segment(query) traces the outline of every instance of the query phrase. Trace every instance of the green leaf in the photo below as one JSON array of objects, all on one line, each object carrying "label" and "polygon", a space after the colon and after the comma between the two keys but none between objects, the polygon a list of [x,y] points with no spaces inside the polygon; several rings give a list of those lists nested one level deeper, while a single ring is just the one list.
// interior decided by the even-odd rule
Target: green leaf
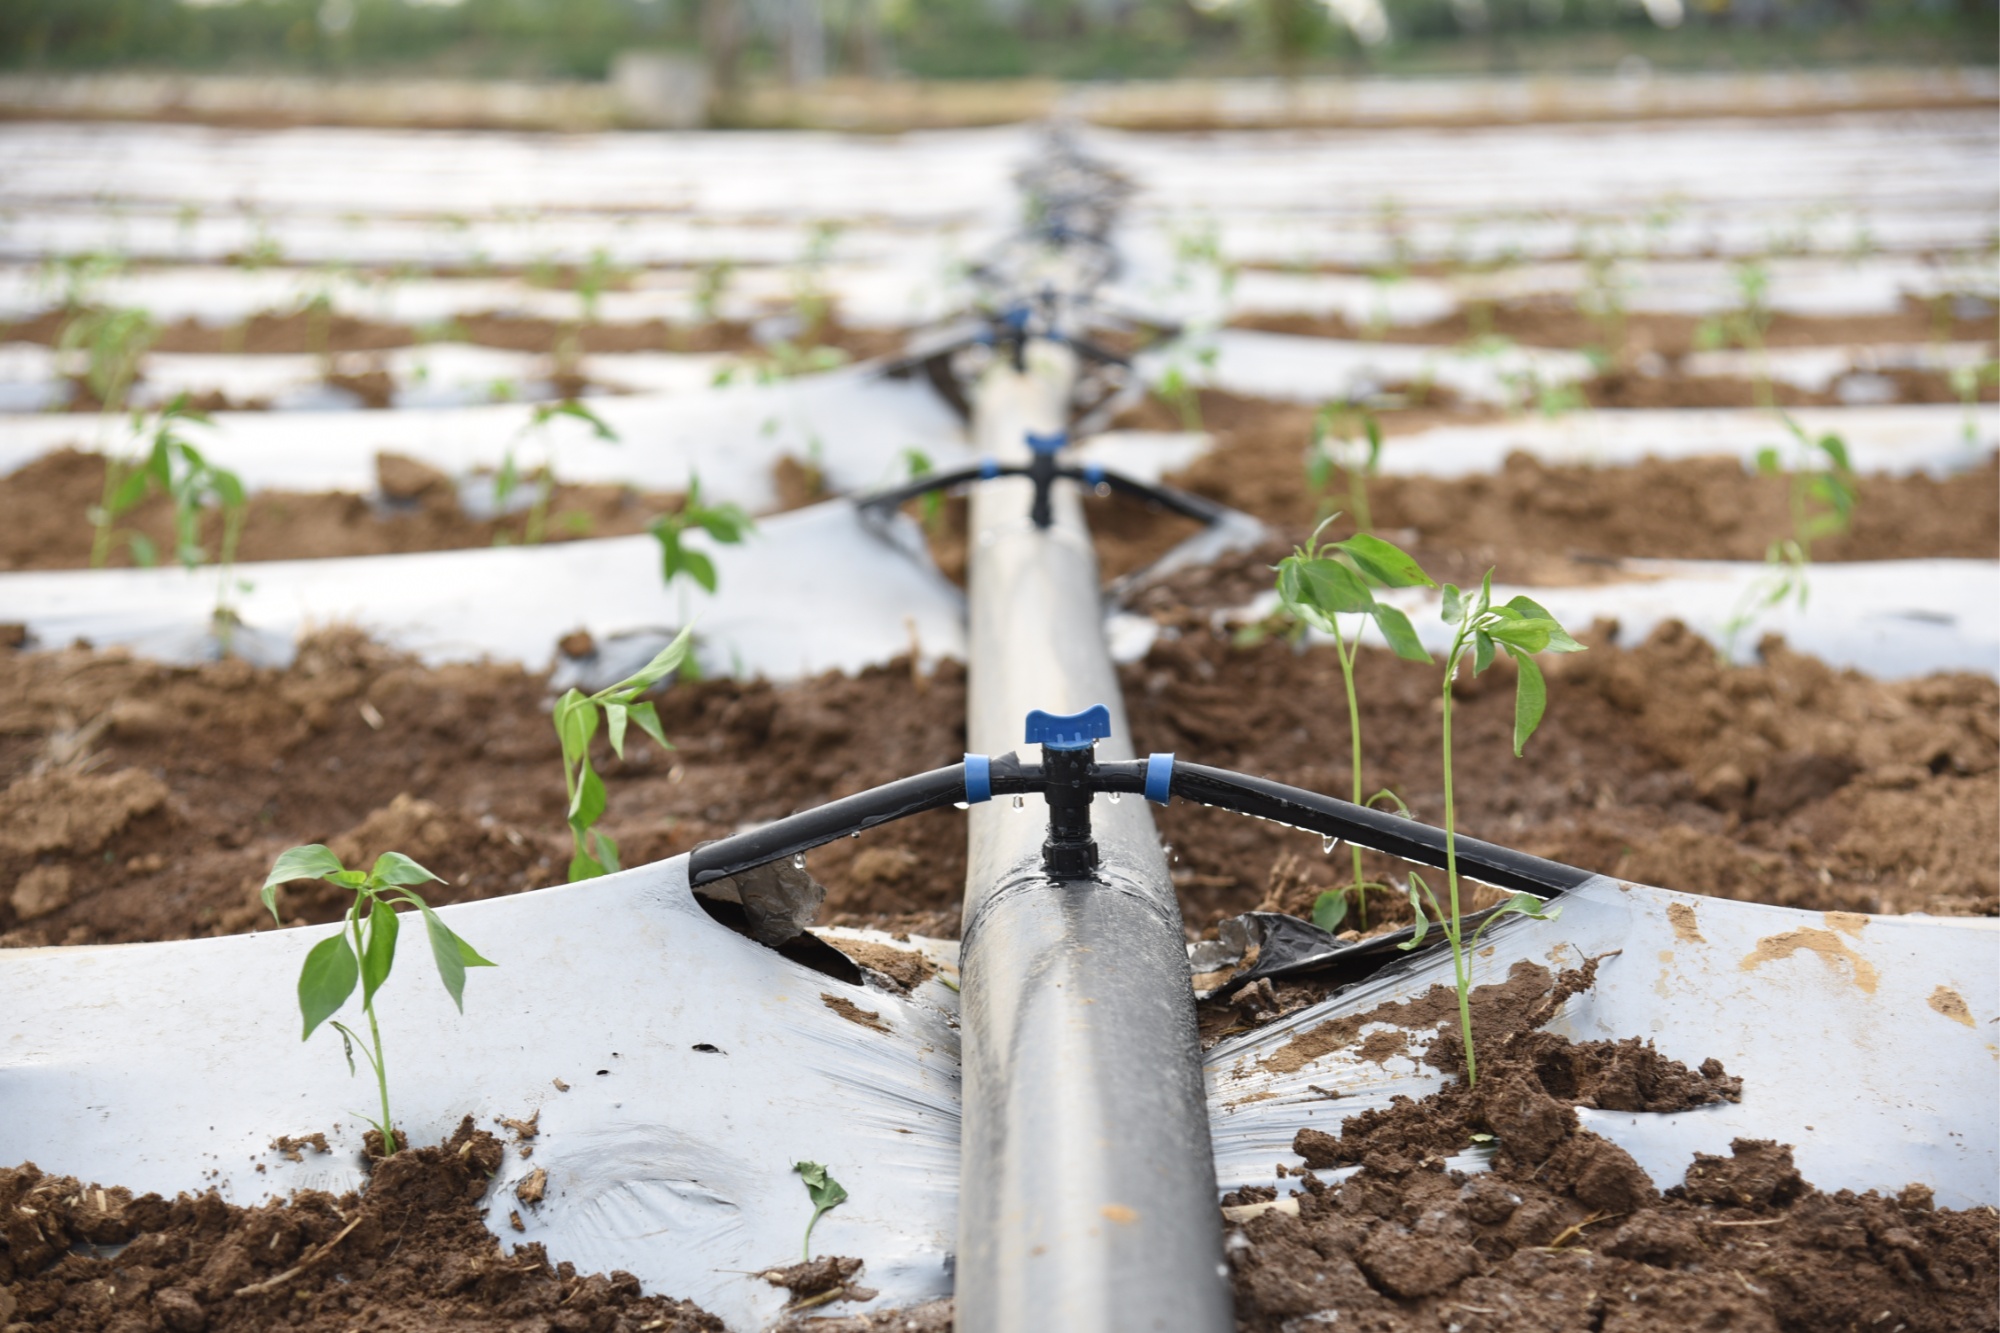
[{"label": "green leaf", "polygon": [[375,993],[386,981],[393,965],[395,946],[399,930],[398,916],[388,903],[378,898],[371,909],[366,947],[360,969],[364,1005],[370,1003]]},{"label": "green leaf", "polygon": [[606,873],[617,873],[621,868],[618,844],[610,835],[594,828],[589,835],[589,840],[593,848],[596,860]]},{"label": "green leaf", "polygon": [[141,533],[131,533],[127,539],[135,564],[141,567],[150,568],[157,566],[159,561],[157,548],[150,538]]},{"label": "green leaf", "polygon": [[344,868],[339,858],[324,845],[315,844],[291,848],[279,855],[263,885],[267,888],[295,880],[328,878],[341,873]]},{"label": "green leaf", "polygon": [[623,747],[628,717],[628,706],[621,703],[605,703],[604,708],[608,739],[616,755],[623,759]]},{"label": "green leaf", "polygon": [[616,692],[641,693],[676,670],[684,659],[691,645],[692,626],[682,629],[670,643],[659,651],[640,671],[620,682],[604,693]]},{"label": "green leaf", "polygon": [[1409,806],[1392,790],[1385,787],[1368,798],[1365,805],[1371,808],[1377,808],[1379,802],[1386,798],[1393,805],[1401,816],[1409,820],[1415,817]]},{"label": "green leaf", "polygon": [[718,584],[717,573],[711,560],[704,554],[690,550],[683,550],[681,558],[681,570],[712,595],[716,591]]},{"label": "green leaf", "polygon": [[1369,612],[1375,605],[1374,597],[1356,572],[1340,561],[1328,558],[1304,558],[1293,556],[1281,562],[1279,584],[1280,599],[1302,610],[1314,610],[1325,616]]},{"label": "green leaf", "polygon": [[152,473],[143,466],[128,473],[114,490],[109,506],[113,514],[121,513],[131,508],[144,498],[153,481]]},{"label": "green leaf", "polygon": [[1423,882],[1413,872],[1406,883],[1407,892],[1413,915],[1413,933],[1411,939],[1398,945],[1398,950],[1409,951],[1421,946],[1428,932],[1429,926],[1419,895],[1418,886]]},{"label": "green leaf", "polygon": [[1829,433],[1821,437],[1817,442],[1817,446],[1833,463],[1836,468],[1843,473],[1852,471],[1851,461],[1844,440],[1838,435]]},{"label": "green leaf", "polygon": [[440,978],[459,1011],[463,1013],[463,991],[466,968],[472,966],[497,966],[484,958],[446,926],[431,908],[423,906],[422,911],[433,956]]},{"label": "green leaf", "polygon": [[607,874],[608,870],[594,858],[581,850],[573,855],[568,867],[568,882],[573,883]]},{"label": "green leaf", "polygon": [[1474,633],[1474,676],[1480,674],[1490,667],[1495,653],[1493,636],[1484,630]]},{"label": "green leaf", "polygon": [[316,1027],[340,1009],[354,989],[358,975],[357,963],[343,929],[312,947],[303,963],[297,989],[300,1008],[304,1023],[302,1039],[308,1038]]},{"label": "green leaf", "polygon": [[1348,903],[1345,891],[1322,891],[1316,898],[1310,915],[1314,925],[1329,933],[1336,932],[1347,915]]},{"label": "green leaf", "polygon": [[1445,624],[1456,626],[1462,619],[1465,608],[1463,594],[1455,584],[1444,584],[1442,591],[1441,618]]},{"label": "green leaf", "polygon": [[432,882],[445,883],[442,879],[405,855],[397,852],[386,852],[377,858],[369,877],[376,885],[391,886],[404,886]]},{"label": "green leaf", "polygon": [[1780,474],[1782,467],[1779,452],[1775,447],[1767,446],[1757,450],[1754,456],[1755,464],[1758,473],[1767,477],[1774,477]]},{"label": "green leaf", "polygon": [[670,750],[675,748],[665,736],[654,704],[648,701],[641,701],[629,705],[628,710],[631,719],[663,749]]},{"label": "green leaf", "polygon": [[1538,727],[1544,715],[1547,699],[1544,676],[1528,652],[1509,647],[1518,668],[1513,746],[1516,757],[1521,756],[1525,743]]},{"label": "green leaf", "polygon": [[1413,558],[1391,543],[1368,534],[1358,534],[1333,545],[1349,555],[1364,574],[1386,587],[1436,587],[1435,583]]},{"label": "green leaf", "polygon": [[1548,636],[1547,646],[1536,651],[1572,652],[1585,651],[1585,646],[1576,641],[1544,607],[1526,595],[1518,595],[1508,601],[1507,606],[1529,620],[1546,622],[1545,626],[1537,626],[1545,629]]},{"label": "green leaf", "polygon": [[567,818],[572,827],[582,830],[594,825],[607,807],[607,794],[601,779],[587,761],[581,767]]},{"label": "green leaf", "polygon": [[1372,609],[1372,616],[1391,649],[1398,657],[1408,661],[1431,662],[1432,658],[1422,645],[1407,614],[1394,607],[1378,603]]},{"label": "green leaf", "polygon": [[814,1211],[805,1233],[805,1258],[810,1261],[810,1238],[813,1228],[824,1213],[846,1201],[848,1196],[844,1188],[830,1176],[824,1166],[813,1162],[803,1161],[794,1164],[793,1170],[800,1174],[814,1206]]},{"label": "green leaf", "polygon": [[572,762],[578,762],[587,758],[590,741],[598,727],[598,712],[595,704],[572,687],[558,700],[555,710],[555,723],[565,758]]},{"label": "green leaf", "polygon": [[1492,603],[1492,585],[1494,570],[1490,567],[1486,572],[1482,581],[1481,590],[1477,604],[1477,612],[1483,614],[1488,611]]}]

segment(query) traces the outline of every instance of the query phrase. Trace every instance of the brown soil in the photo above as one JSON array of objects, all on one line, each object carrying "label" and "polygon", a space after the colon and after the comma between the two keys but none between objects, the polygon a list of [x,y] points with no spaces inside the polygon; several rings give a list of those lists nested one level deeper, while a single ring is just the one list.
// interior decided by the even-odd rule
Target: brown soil
[{"label": "brown soil", "polygon": [[[1522,761],[1511,757],[1513,675],[1504,665],[1455,688],[1456,796],[1462,830],[1535,854],[1674,890],[1821,910],[1990,916],[2000,911],[2000,685],[1970,673],[1888,683],[1834,669],[1767,639],[1761,665],[1721,667],[1707,642],[1672,624],[1639,645],[1619,647],[1602,626],[1586,636],[1591,651],[1549,660],[1550,710]],[[1241,649],[1206,633],[1186,633],[1124,671],[1124,692],[1138,750],[1165,750],[1333,794],[1349,792],[1346,715],[1337,664],[1331,650],[1297,652],[1280,640]],[[1314,896],[1351,872],[1346,855],[1325,856],[1315,836],[1179,802],[1158,813],[1191,927],[1257,907],[1308,916]],[[1366,751],[1365,792],[1391,787],[1428,823],[1443,816],[1436,672],[1364,648],[1356,674]],[[1407,905],[1371,898],[1370,923],[1407,919]],[[1369,858],[1373,879],[1399,867]]]},{"label": "brown soil", "polygon": [[[1339,315],[1253,314],[1232,319],[1232,326],[1302,336],[1446,346],[1457,345],[1487,335],[1497,335],[1526,346],[1565,349],[1607,345],[1618,339],[1618,330],[1581,312],[1573,302],[1548,298],[1461,309],[1442,319],[1419,325],[1370,327],[1351,323]],[[1991,341],[1996,333],[1992,320],[1956,318],[1950,311],[1910,298],[1898,312],[1871,315],[1815,316],[1775,313],[1763,338],[1770,348],[1851,344],[1920,344],[1934,341]],[[1649,352],[1674,360],[1697,349],[1697,331],[1706,321],[1698,316],[1635,312],[1624,318],[1622,350],[1625,361]]]},{"label": "brown soil", "polygon": [[[211,935],[262,928],[255,892],[276,853],[294,844],[326,842],[351,862],[399,849],[446,878],[433,902],[481,899],[561,883],[569,854],[558,752],[545,677],[501,665],[426,668],[336,631],[307,643],[289,670],[258,670],[236,660],[187,670],[86,650],[0,654],[0,937],[7,944],[112,942]],[[678,684],[659,700],[663,723],[678,751],[631,746],[624,761],[599,756],[611,795],[605,829],[620,841],[628,865],[669,856],[737,828],[954,760],[963,752],[963,669],[948,662],[927,678],[899,662],[851,677],[828,676],[786,688],[726,680]],[[812,855],[831,920],[954,935],[964,872],[963,822],[950,810],[902,822],[890,836],[844,841]],[[288,887],[282,904],[288,920],[333,921],[342,906],[330,886]]]},{"label": "brown soil", "polygon": [[[688,326],[655,320],[632,323],[579,323],[533,316],[485,312],[456,317],[442,326],[426,328],[337,314],[324,317],[298,312],[286,314],[257,314],[235,325],[216,326],[184,318],[162,328],[152,350],[175,353],[288,354],[326,355],[394,349],[431,341],[451,341],[532,353],[610,353],[643,351],[756,353],[763,350],[746,323],[727,320]],[[901,330],[848,327],[834,320],[820,328],[809,341],[839,348],[858,361],[900,351],[905,335]],[[56,346],[69,315],[57,309],[11,324],[0,324],[0,341],[21,341]]]},{"label": "brown soil", "polygon": [[[400,553],[485,546],[521,541],[527,519],[525,512],[494,519],[474,519],[462,512],[453,480],[421,463],[393,455],[378,455],[377,467],[384,502],[349,493],[255,492],[249,496],[237,556],[243,562]],[[0,478],[0,570],[82,568],[89,564],[94,534],[86,513],[102,499],[105,465],[101,456],[63,448]],[[556,487],[543,534],[548,542],[642,532],[650,518],[679,509],[680,496],[602,484]],[[164,559],[172,560],[174,523],[171,501],[155,494],[122,517],[119,528],[146,534]],[[220,519],[210,518],[203,534],[212,558],[219,542]],[[128,542],[118,541],[109,564],[123,566],[134,564]]]},{"label": "brown soil", "polygon": [[[1375,530],[1409,548],[1442,578],[1474,577],[1495,564],[1508,581],[1530,583],[1595,581],[1605,576],[1587,566],[1620,557],[1762,560],[1769,542],[1790,534],[1788,481],[1755,475],[1734,459],[1645,460],[1630,466],[1598,468],[1550,464],[1515,453],[1497,474],[1450,479],[1380,475],[1366,486]],[[1217,446],[1169,481],[1260,517],[1300,540],[1322,513],[1353,508],[1346,479],[1336,475],[1324,497],[1308,489],[1301,459],[1312,430],[1313,407],[1205,391],[1204,418]],[[1949,478],[1870,476],[1862,478],[1851,532],[1814,543],[1813,558],[1828,561],[1945,557],[1993,559],[2000,554],[2000,460],[1990,454],[1980,466]],[[1440,423],[1436,413],[1385,415],[1385,454],[1396,450],[1396,434]],[[1162,408],[1150,405],[1126,416],[1129,424],[1175,429]]]},{"label": "brown soil", "polygon": [[[0,656],[0,945],[96,943],[203,936],[262,928],[255,890],[279,850],[325,841],[350,860],[401,850],[448,879],[435,900],[468,901],[559,883],[569,854],[545,678],[505,665],[422,666],[337,631],[307,643],[289,670],[261,670],[236,661],[180,669],[82,649]],[[2000,910],[1996,684],[1969,674],[1879,683],[1767,644],[1765,665],[1722,669],[1705,643],[1672,626],[1632,649],[1593,635],[1593,651],[1551,663],[1551,711],[1526,763],[1510,758],[1511,685],[1504,668],[1464,684],[1457,713],[1460,825],[1467,832],[1595,869],[1683,890],[1825,910],[1992,914]],[[951,662],[922,677],[901,660],[850,678],[832,675],[784,686],[721,679],[677,684],[659,702],[673,754],[635,746],[623,762],[600,755],[611,796],[606,826],[637,865],[736,829],[954,760],[964,750],[964,671]],[[1166,642],[1121,674],[1137,744],[1332,792],[1347,791],[1345,719],[1333,655],[1270,642],[1244,649],[1201,633]],[[1307,835],[1178,802],[1158,814],[1192,930],[1255,906],[1303,914],[1346,866]],[[941,810],[814,851],[809,865],[828,890],[824,921],[953,936],[966,872],[962,820]],[[1441,814],[1433,674],[1364,651],[1359,670],[1371,789],[1392,785],[1424,819]],[[284,893],[288,921],[332,922],[342,906],[333,890],[293,886]],[[1396,909],[1376,900],[1370,921],[1395,921]]]},{"label": "brown soil", "polygon": [[688,1302],[643,1294],[630,1273],[578,1275],[570,1263],[551,1266],[540,1244],[524,1244],[507,1254],[482,1220],[486,1187],[504,1152],[501,1143],[466,1119],[448,1142],[376,1160],[366,1192],[338,1197],[314,1190],[247,1209],[228,1204],[214,1192],[166,1199],[44,1174],[32,1164],[0,1170],[0,1321],[7,1328],[89,1333],[108,1329],[181,1333],[250,1333],[280,1327],[343,1333],[359,1326],[398,1331],[532,1327],[569,1333],[722,1333],[722,1322]]},{"label": "brown soil", "polygon": [[[1787,1146],[1737,1139],[1728,1158],[1696,1154],[1682,1182],[1663,1193],[1623,1148],[1580,1127],[1574,1106],[1667,1112],[1740,1096],[1740,1084],[1712,1060],[1693,1071],[1636,1041],[1575,1043],[1538,1030],[1560,996],[1591,984],[1579,971],[1558,979],[1524,961],[1504,981],[1473,992],[1481,1080],[1475,1089],[1455,1080],[1432,1096],[1349,1117],[1338,1136],[1302,1129],[1293,1149],[1307,1160],[1302,1193],[1278,1206],[1268,1186],[1225,1197],[1240,1222],[1227,1243],[1239,1329],[1252,1333],[1300,1328],[1317,1311],[1338,1309],[1340,1325],[1376,1333],[1722,1329],[1804,1333],[1833,1329],[1975,1330],[1996,1327],[1995,1282],[2000,1276],[2000,1220],[1993,1209],[1939,1210],[1921,1185],[1895,1195],[1818,1192],[1800,1177]],[[1418,1029],[1436,1027],[1432,1062],[1451,1068],[1457,1060],[1455,994],[1442,988],[1376,1018]],[[1492,1170],[1471,1176],[1445,1169],[1446,1158],[1471,1146],[1475,1135],[1491,1136]],[[1361,1169],[1333,1187],[1312,1171],[1355,1163]]]}]

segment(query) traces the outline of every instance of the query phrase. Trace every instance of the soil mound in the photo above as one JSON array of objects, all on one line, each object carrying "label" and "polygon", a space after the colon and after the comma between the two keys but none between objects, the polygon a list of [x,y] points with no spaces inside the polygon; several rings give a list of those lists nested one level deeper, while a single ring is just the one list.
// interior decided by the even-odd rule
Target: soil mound
[{"label": "soil mound", "polygon": [[214,1192],[168,1200],[46,1175],[30,1163],[0,1173],[0,1321],[68,1333],[160,1329],[175,1333],[250,1333],[280,1326],[343,1333],[365,1320],[369,1327],[394,1330],[527,1327],[566,1333],[722,1333],[723,1323],[688,1302],[641,1295],[638,1279],[625,1272],[579,1276],[568,1262],[551,1267],[541,1246],[524,1243],[508,1255],[482,1221],[481,1199],[504,1147],[466,1119],[447,1142],[378,1160],[366,1193],[339,1196],[313,1191],[246,1209],[231,1205]]}]

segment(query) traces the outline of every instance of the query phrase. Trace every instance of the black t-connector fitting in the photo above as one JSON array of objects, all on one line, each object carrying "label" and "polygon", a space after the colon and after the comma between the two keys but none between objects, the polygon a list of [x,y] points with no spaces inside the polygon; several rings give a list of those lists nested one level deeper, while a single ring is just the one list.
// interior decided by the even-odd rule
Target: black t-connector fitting
[{"label": "black t-connector fitting", "polygon": [[1054,715],[1036,709],[1027,715],[1026,741],[1043,746],[1042,774],[1050,821],[1043,849],[1044,871],[1052,878],[1061,881],[1088,877],[1099,865],[1099,853],[1091,830],[1091,802],[1098,787],[1095,743],[1110,735],[1110,715],[1105,705],[1096,705],[1074,715]]}]

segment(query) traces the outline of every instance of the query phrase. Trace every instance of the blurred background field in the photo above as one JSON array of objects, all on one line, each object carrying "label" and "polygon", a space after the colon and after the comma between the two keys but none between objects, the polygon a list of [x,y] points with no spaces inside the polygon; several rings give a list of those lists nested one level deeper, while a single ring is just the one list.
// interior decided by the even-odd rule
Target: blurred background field
[{"label": "blurred background field", "polygon": [[[1064,110],[1100,123],[1140,127],[1429,120],[1455,122],[1518,118],[1531,103],[1538,118],[1815,110],[1852,104],[1938,106],[1986,100],[2000,37],[2000,8],[1985,0],[749,0],[11,0],[0,8],[0,116],[135,115],[258,123],[399,123],[591,129],[623,125],[761,125],[883,129],[1013,122]],[[1368,89],[1387,76],[1401,77],[1391,109]],[[1761,75],[1840,71],[1774,88]],[[1654,74],[1707,75],[1666,89]]]}]

